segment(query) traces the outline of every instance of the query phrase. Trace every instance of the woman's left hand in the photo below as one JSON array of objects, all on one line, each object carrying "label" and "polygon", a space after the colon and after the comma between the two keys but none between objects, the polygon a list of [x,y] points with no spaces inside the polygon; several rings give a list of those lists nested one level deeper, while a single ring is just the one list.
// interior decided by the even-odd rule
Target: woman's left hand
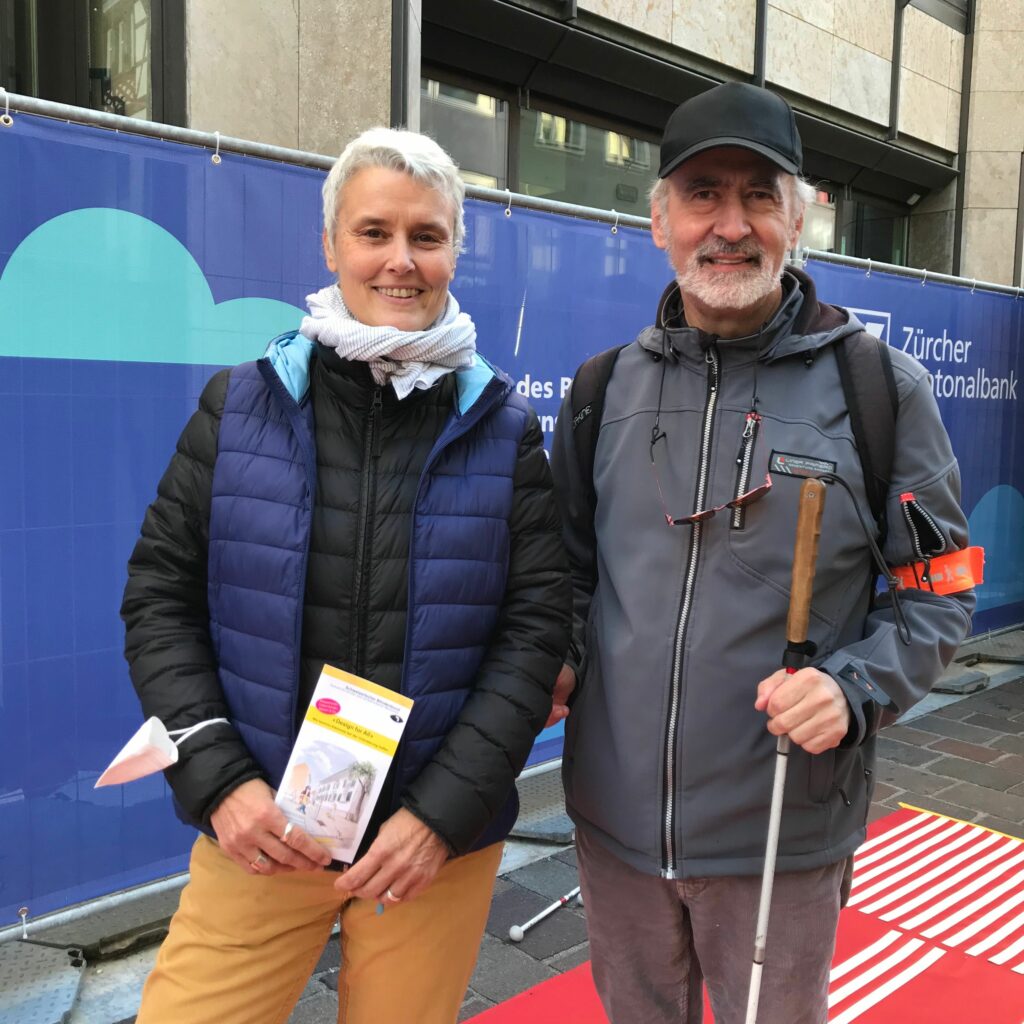
[{"label": "woman's left hand", "polygon": [[362,858],[355,862],[334,884],[339,893],[388,904],[406,901],[418,895],[428,887],[449,856],[449,851],[443,840],[431,829],[405,808],[401,808],[380,827],[378,835]]}]

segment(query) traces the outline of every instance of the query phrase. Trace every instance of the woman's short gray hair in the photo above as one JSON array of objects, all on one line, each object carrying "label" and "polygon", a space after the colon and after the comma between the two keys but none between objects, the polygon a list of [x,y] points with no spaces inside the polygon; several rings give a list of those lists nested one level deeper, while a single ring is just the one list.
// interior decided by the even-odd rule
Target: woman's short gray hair
[{"label": "woman's short gray hair", "polygon": [[349,142],[331,169],[322,187],[324,228],[333,242],[337,218],[338,198],[344,185],[359,171],[369,167],[379,167],[403,172],[420,182],[435,189],[452,204],[453,212],[452,246],[456,254],[461,251],[465,233],[463,206],[465,186],[451,157],[432,139],[421,133],[375,126]]}]

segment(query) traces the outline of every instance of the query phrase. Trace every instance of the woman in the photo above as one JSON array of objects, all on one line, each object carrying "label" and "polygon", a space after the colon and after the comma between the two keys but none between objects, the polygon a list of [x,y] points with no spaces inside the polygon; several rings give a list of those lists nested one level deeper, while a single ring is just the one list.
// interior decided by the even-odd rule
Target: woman
[{"label": "woman", "polygon": [[[324,182],[324,256],[337,282],[312,295],[300,331],[274,340],[263,359],[215,374],[179,442],[130,562],[123,609],[132,677],[144,709],[172,728],[224,717],[182,745],[180,762],[166,772],[182,819],[200,828],[179,910],[144,991],[138,1022],[250,1024],[286,1021],[340,912],[339,1020],[354,1024],[455,1021],[472,970],[506,833],[516,814],[513,780],[550,708],[550,688],[569,642],[570,591],[539,423],[507,379],[475,353],[475,326],[448,291],[463,238],[462,183],[450,158],[431,139],[412,133],[373,128],[348,145]],[[401,692],[416,700],[388,777],[353,865],[335,865],[304,829],[288,824],[273,800],[301,719],[325,662]]]}]

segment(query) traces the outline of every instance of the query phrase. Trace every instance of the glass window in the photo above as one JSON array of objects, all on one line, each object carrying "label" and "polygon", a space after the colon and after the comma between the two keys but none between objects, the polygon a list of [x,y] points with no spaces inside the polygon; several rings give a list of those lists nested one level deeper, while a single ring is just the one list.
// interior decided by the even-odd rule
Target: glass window
[{"label": "glass window", "polygon": [[840,241],[839,251],[844,254],[899,265],[905,264],[907,251],[908,217],[904,214],[883,206],[870,204],[859,200],[842,201],[840,209],[839,226]]},{"label": "glass window", "polygon": [[62,0],[58,16],[54,0],[0,0],[0,83],[10,91],[74,105],[85,106],[144,119],[153,119],[151,53],[154,0]]},{"label": "glass window", "polygon": [[89,68],[90,106],[126,116],[146,118],[151,117],[150,94],[151,15],[150,0],[92,0],[89,13]]},{"label": "glass window", "polygon": [[806,248],[822,251],[834,251],[836,226],[836,208],[834,198],[829,192],[820,190],[816,194],[814,201],[808,204],[804,216],[804,224],[798,246],[799,250]]},{"label": "glass window", "polygon": [[507,159],[508,107],[506,101],[483,93],[475,92],[429,79],[422,79],[420,109],[420,129],[434,138],[448,151],[459,166],[461,175],[468,184],[503,189],[507,187]]},{"label": "glass window", "polygon": [[523,109],[520,113],[518,190],[525,194],[588,206],[642,215],[649,215],[648,191],[656,175],[659,148],[650,142],[544,111]]}]

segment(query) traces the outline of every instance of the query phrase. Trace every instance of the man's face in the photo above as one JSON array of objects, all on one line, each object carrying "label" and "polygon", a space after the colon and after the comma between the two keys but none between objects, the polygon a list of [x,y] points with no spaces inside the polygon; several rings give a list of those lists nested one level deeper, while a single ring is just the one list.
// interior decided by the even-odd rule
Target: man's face
[{"label": "man's face", "polygon": [[755,153],[738,147],[720,147],[700,153],[676,169],[667,179],[667,202],[652,204],[652,234],[657,245],[666,251],[677,276],[683,296],[716,311],[742,312],[757,306],[776,290],[787,253],[798,241],[804,218],[793,218],[791,209],[794,199],[792,184],[774,163]]}]

